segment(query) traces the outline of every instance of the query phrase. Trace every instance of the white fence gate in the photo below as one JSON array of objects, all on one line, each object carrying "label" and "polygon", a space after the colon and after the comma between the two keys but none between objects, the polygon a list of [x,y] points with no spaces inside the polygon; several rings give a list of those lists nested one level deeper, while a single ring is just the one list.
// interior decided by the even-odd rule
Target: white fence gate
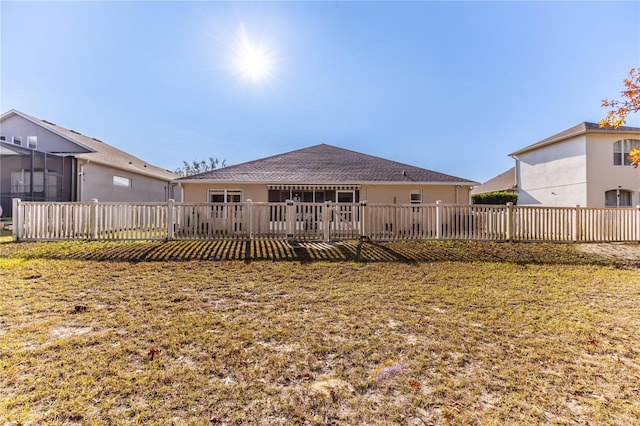
[{"label": "white fence gate", "polygon": [[262,203],[249,201],[240,203],[176,203],[171,200],[165,203],[122,203],[93,201],[80,203],[23,202],[15,198],[13,208],[13,236],[16,241],[55,240],[280,240],[286,239],[327,241],[363,238],[376,241],[403,240],[474,240],[499,241],[613,242],[640,241],[640,206],[635,208],[534,207],[525,206],[449,205],[443,203],[411,205],[354,203],[305,203],[289,201],[282,203]]}]

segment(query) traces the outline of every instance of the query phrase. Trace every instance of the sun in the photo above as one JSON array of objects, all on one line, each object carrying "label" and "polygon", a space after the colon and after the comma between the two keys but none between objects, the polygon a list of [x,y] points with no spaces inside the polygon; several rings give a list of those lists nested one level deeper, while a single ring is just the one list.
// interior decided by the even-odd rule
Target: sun
[{"label": "sun", "polygon": [[273,77],[275,61],[275,55],[263,41],[251,41],[244,26],[240,26],[234,45],[234,51],[233,66],[243,80],[253,83],[260,83],[270,79]]}]

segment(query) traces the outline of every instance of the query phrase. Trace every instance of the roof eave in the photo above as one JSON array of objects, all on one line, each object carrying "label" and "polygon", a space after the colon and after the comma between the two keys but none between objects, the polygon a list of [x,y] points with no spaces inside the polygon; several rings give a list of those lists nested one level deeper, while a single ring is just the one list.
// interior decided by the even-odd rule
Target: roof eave
[{"label": "roof eave", "polygon": [[338,182],[334,181],[310,181],[306,182],[294,181],[243,181],[223,179],[197,179],[179,178],[174,180],[175,183],[183,184],[185,183],[194,184],[198,183],[203,184],[234,184],[273,185],[404,185],[418,185],[439,186],[443,185],[456,186],[475,186],[481,183],[472,181],[461,181],[457,182],[445,181],[342,181]]},{"label": "roof eave", "polygon": [[112,168],[149,177],[173,183],[176,179],[175,177],[158,174],[151,171],[140,169],[136,167],[131,167],[123,166],[97,158],[98,159],[87,158],[83,156],[87,154],[81,155],[75,155],[74,157],[81,160],[86,162],[86,164],[91,163],[99,164],[105,166]]},{"label": "roof eave", "polygon": [[12,114],[18,115],[24,119],[29,121],[41,127],[45,128],[58,136],[63,138],[72,143],[81,147],[85,149],[91,153],[97,151],[77,140],[59,131],[53,126],[37,118],[32,117],[17,110],[13,109],[0,116],[0,121]]},{"label": "roof eave", "polygon": [[623,129],[612,129],[608,128],[596,129],[590,129],[582,129],[572,133],[556,137],[553,137],[546,141],[533,144],[521,149],[508,154],[511,157],[516,157],[521,154],[536,150],[559,142],[585,134],[596,133],[600,133],[604,134],[614,132],[617,134],[640,134],[640,129],[631,129],[627,128]]}]

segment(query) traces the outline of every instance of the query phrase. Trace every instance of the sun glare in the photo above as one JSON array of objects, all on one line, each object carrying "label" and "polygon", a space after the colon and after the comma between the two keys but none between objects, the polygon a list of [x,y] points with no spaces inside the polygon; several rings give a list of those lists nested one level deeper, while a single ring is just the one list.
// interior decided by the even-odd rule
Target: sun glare
[{"label": "sun glare", "polygon": [[274,66],[274,54],[269,49],[263,41],[257,42],[250,40],[245,27],[241,26],[238,33],[235,44],[233,66],[242,78],[246,81],[253,83],[259,83],[268,80],[273,76]]}]

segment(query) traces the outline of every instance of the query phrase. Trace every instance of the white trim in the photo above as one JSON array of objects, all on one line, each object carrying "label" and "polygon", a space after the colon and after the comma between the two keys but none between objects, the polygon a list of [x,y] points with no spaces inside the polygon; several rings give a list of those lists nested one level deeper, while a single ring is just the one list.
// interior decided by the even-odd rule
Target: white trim
[{"label": "white trim", "polygon": [[336,195],[335,202],[337,203],[341,202],[339,200],[339,194],[342,193],[346,193],[351,194],[352,198],[352,201],[345,203],[355,203],[355,198],[356,200],[355,194],[355,190],[336,190]]}]

